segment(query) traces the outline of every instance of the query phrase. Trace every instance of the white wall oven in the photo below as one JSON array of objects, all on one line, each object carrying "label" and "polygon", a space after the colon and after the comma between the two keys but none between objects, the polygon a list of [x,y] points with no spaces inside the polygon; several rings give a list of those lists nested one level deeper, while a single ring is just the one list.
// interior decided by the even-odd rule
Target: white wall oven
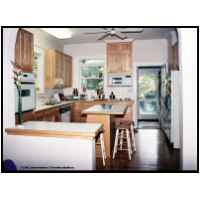
[{"label": "white wall oven", "polygon": [[[22,91],[21,90],[22,100],[22,110],[23,112],[27,111],[31,111],[35,109],[36,105],[36,93],[35,86],[34,75],[30,73],[23,73],[22,78],[22,83],[21,87]],[[18,113],[18,105],[19,97],[18,92],[16,86],[15,87],[15,112]]]}]

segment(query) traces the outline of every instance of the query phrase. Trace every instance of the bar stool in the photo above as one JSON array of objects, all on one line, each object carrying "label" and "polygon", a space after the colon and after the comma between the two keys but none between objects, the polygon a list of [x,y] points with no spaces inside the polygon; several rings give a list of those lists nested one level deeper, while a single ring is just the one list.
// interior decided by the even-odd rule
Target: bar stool
[{"label": "bar stool", "polygon": [[97,140],[96,145],[100,145],[102,157],[103,163],[104,168],[106,165],[106,161],[105,163],[106,157],[105,147],[104,140],[104,135],[102,130],[99,134],[99,138]]},{"label": "bar stool", "polygon": [[[116,130],[115,141],[113,153],[113,159],[115,159],[116,154],[118,150],[122,151],[126,150],[128,153],[129,160],[131,160],[131,156],[136,150],[135,136],[134,131],[134,123],[129,121],[119,121],[121,122],[116,122]],[[124,138],[125,140],[126,138],[127,148],[128,149],[123,149]]]}]

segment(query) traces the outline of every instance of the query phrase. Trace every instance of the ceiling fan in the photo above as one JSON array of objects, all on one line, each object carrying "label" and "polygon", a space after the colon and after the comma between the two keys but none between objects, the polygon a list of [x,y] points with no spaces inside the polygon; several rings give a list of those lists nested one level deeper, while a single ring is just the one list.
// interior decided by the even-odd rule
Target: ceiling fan
[{"label": "ceiling fan", "polygon": [[[105,34],[99,38],[97,39],[99,40],[103,40],[108,37],[113,37],[117,38],[121,40],[124,40],[128,38],[126,34],[131,33],[141,33],[145,30],[144,29],[140,29],[133,31],[119,30],[119,28],[104,28],[103,27],[104,31],[94,32],[89,32],[83,33],[87,35],[103,34]],[[127,29],[125,28],[124,28],[122,29]]]}]

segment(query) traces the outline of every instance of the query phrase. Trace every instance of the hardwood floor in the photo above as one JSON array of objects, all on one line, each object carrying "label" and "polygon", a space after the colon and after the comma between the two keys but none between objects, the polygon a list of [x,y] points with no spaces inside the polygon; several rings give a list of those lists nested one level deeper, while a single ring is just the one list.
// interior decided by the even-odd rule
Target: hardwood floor
[{"label": "hardwood floor", "polygon": [[137,152],[134,153],[131,161],[128,160],[128,152],[118,152],[115,160],[110,159],[106,161],[106,167],[103,167],[101,159],[97,159],[97,170],[123,170],[144,171],[150,171],[175,170],[179,170],[180,166],[179,165],[179,150],[173,150],[170,146],[163,132],[158,129],[139,129],[136,134],[136,138]]}]

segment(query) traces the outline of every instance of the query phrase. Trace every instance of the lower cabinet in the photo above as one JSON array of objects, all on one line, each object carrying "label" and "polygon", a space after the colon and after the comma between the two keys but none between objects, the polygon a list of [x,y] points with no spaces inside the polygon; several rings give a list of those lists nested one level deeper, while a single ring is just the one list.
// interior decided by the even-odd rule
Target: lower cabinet
[{"label": "lower cabinet", "polygon": [[59,108],[53,108],[55,109],[50,109],[43,111],[37,112],[33,115],[35,115],[35,120],[40,121],[48,121],[57,122],[61,121],[60,117]]},{"label": "lower cabinet", "polygon": [[[59,109],[60,108],[51,108],[47,110],[44,110],[36,112],[27,112],[23,113],[23,122],[32,121],[45,121],[60,122],[61,120]],[[16,124],[19,124],[18,115],[17,113],[15,117]]]}]

